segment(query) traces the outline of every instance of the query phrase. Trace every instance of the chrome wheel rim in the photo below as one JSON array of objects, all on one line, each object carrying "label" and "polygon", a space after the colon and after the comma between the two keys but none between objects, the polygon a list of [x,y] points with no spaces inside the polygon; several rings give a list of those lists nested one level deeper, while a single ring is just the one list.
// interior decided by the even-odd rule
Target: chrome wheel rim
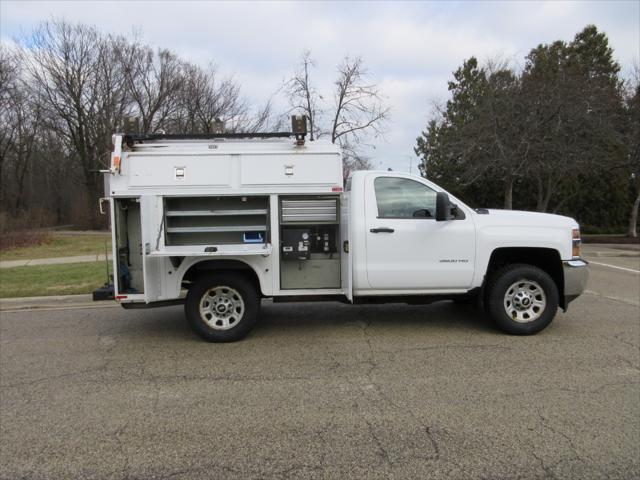
[{"label": "chrome wheel rim", "polygon": [[519,280],[508,287],[504,296],[504,308],[508,316],[513,320],[519,323],[529,323],[538,319],[542,314],[546,307],[546,297],[543,289],[537,282],[530,280]]},{"label": "chrome wheel rim", "polygon": [[244,301],[238,291],[227,286],[217,286],[211,288],[205,292],[201,298],[199,306],[199,312],[202,319],[209,327],[218,330],[227,330],[234,327],[239,324],[244,314],[245,308]]}]

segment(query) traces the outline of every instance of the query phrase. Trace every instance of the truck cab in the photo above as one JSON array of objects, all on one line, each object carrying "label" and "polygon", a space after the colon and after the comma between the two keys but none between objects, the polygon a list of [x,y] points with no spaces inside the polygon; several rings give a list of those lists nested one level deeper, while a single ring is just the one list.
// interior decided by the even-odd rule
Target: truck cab
[{"label": "truck cab", "polygon": [[[503,310],[509,310],[509,315],[528,327],[511,330],[529,332],[531,319],[541,317],[542,308],[551,300],[563,309],[585,289],[588,273],[587,263],[580,258],[580,236],[578,224],[569,217],[531,212],[472,209],[425,178],[392,172],[354,172],[346,193],[352,206],[352,234],[354,246],[354,295],[416,295],[442,297],[462,301],[475,297],[489,306],[491,292],[497,288],[494,284],[504,271],[531,270],[536,269],[550,277],[543,282],[529,281],[510,289],[514,298],[510,300],[503,298]],[[556,292],[546,294],[541,286],[553,280]],[[527,310],[522,303],[532,306]]]},{"label": "truck cab", "polygon": [[111,167],[105,174],[106,196],[112,223],[114,297],[126,308],[145,308],[183,303],[188,322],[197,334],[209,341],[232,341],[244,337],[257,322],[262,298],[284,301],[336,300],[348,303],[427,303],[444,300],[481,304],[502,330],[514,334],[533,334],[547,327],[559,307],[563,309],[584,290],[588,274],[587,263],[581,259],[579,226],[572,218],[538,213],[473,209],[425,178],[394,172],[356,171],[343,184],[341,151],[337,146],[319,141],[305,143],[301,132],[280,134],[228,136],[115,135]]}]

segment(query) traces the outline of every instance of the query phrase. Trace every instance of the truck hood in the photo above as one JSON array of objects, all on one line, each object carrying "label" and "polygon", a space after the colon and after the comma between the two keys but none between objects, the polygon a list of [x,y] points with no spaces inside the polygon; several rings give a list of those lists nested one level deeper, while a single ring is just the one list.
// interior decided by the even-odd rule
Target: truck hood
[{"label": "truck hood", "polygon": [[477,214],[476,217],[478,223],[484,226],[514,226],[543,227],[578,228],[577,222],[573,219],[569,217],[559,215],[527,211],[507,210],[490,209],[487,214]]}]

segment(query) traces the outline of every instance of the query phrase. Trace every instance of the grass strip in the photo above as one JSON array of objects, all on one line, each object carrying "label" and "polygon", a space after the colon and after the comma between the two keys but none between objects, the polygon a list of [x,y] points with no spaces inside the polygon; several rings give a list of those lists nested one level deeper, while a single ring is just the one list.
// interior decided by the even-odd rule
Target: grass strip
[{"label": "grass strip", "polygon": [[89,293],[106,282],[106,271],[105,262],[82,263],[38,266],[31,266],[0,269],[0,298],[59,295],[82,294]]}]

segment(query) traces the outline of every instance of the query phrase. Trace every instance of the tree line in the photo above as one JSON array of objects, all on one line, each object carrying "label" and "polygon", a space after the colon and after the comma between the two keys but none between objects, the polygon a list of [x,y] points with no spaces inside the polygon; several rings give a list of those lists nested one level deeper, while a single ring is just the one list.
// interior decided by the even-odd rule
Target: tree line
[{"label": "tree line", "polygon": [[[213,64],[203,68],[167,49],[151,47],[138,40],[104,33],[92,26],[57,20],[42,23],[14,46],[0,45],[0,225],[36,226],[70,224],[91,229],[106,226],[106,219],[98,214],[97,200],[102,194],[102,179],[98,171],[108,166],[113,132],[123,131],[125,118],[138,116],[142,133],[215,133],[222,123],[227,132],[256,132],[288,129],[289,114],[307,114],[311,140],[323,138],[340,145],[345,153],[344,172],[371,167],[364,148],[386,132],[390,117],[386,99],[360,57],[344,57],[336,67],[334,80],[322,89],[317,80],[317,65],[310,51],[303,52],[291,75],[278,85],[273,97],[258,106],[247,100],[237,79],[221,73]],[[474,56],[463,62],[449,82],[450,100],[437,108],[415,146],[422,173],[474,206],[516,208],[566,214],[577,218],[587,232],[611,232],[626,228],[630,236],[636,236],[640,198],[640,140],[639,70],[629,79],[623,80],[605,34],[588,25],[569,42],[559,41],[538,46],[529,52],[521,69],[494,60],[481,65]]]},{"label": "tree line", "polygon": [[468,58],[454,73],[448,84],[451,99],[436,109],[436,114],[418,138],[415,150],[421,161],[421,173],[473,205],[481,207],[515,208],[564,214],[575,217],[586,231],[597,233],[626,229],[629,236],[637,236],[638,208],[640,201],[640,121],[639,78],[637,66],[631,79],[623,80],[606,35],[590,24],[569,42],[559,41],[534,47],[526,57],[523,68],[517,70],[505,62],[491,61],[481,66],[475,57]]},{"label": "tree line", "polygon": [[239,83],[231,77],[221,75],[214,66],[204,68],[186,61],[167,49],[154,49],[138,41],[101,33],[95,27],[52,20],[40,25],[15,48],[0,45],[0,167],[2,171],[1,197],[4,216],[30,223],[54,224],[71,223],[93,228],[104,226],[105,220],[99,216],[95,202],[102,194],[102,180],[98,171],[109,165],[112,133],[121,131],[126,117],[138,116],[144,132],[211,132],[217,119],[223,118],[229,130],[258,131],[269,127],[274,118],[270,102],[253,109],[242,95]]},{"label": "tree line", "polygon": [[314,81],[314,63],[309,52],[303,53],[300,66],[277,90],[290,105],[290,111],[274,112],[273,97],[260,105],[252,105],[243,93],[240,83],[232,77],[221,74],[215,66],[202,67],[180,57],[169,49],[155,49],[137,40],[103,33],[93,26],[56,20],[42,23],[14,46],[0,45],[0,182],[1,222],[5,228],[68,224],[89,228],[106,227],[106,219],[98,214],[97,200],[104,192],[100,170],[109,166],[112,133],[123,131],[125,118],[138,117],[141,133],[217,133],[222,124],[226,132],[254,132],[288,130],[287,120],[290,113],[306,113],[311,121],[311,137],[325,136],[344,147],[346,170],[367,165],[358,148],[364,133],[381,131],[388,114],[377,86],[370,81],[362,59],[345,57],[338,66],[332,91],[322,96]]}]

